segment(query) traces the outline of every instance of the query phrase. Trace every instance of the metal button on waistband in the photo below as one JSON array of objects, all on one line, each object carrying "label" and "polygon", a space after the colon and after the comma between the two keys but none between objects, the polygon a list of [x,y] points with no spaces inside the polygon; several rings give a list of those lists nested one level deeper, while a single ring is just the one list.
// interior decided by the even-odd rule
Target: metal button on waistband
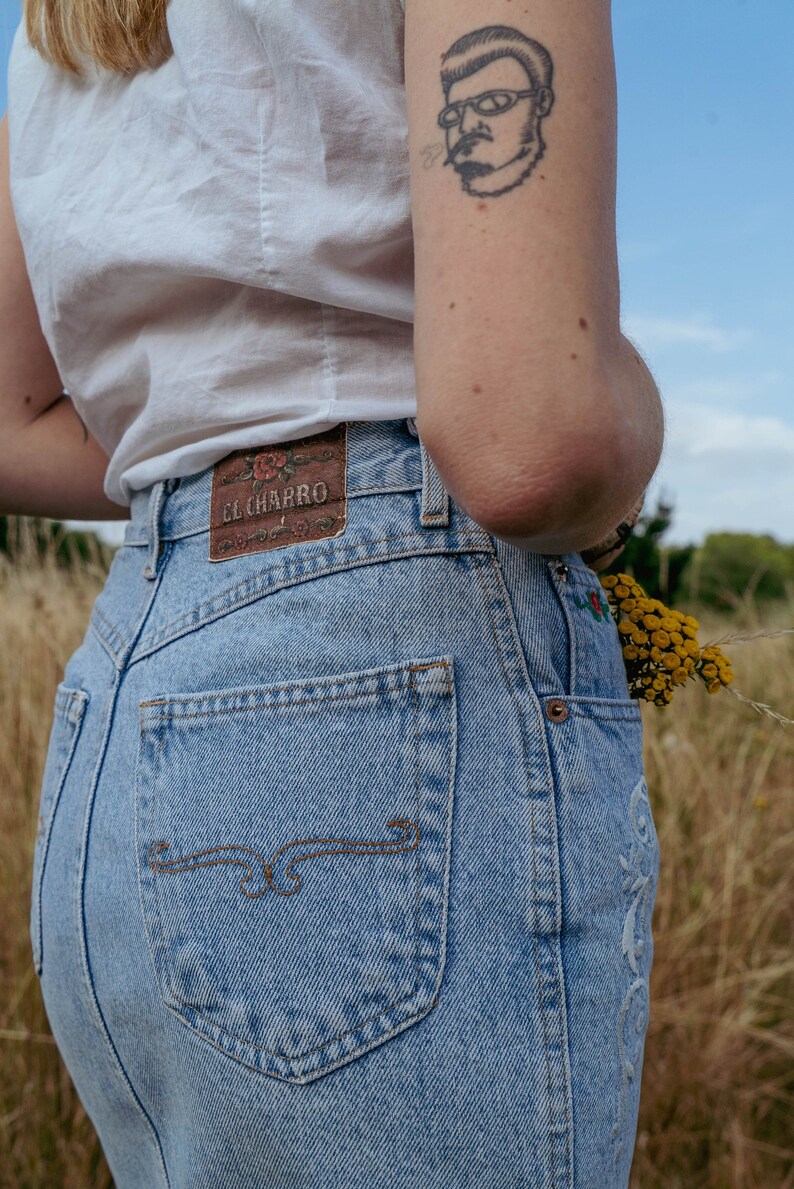
[{"label": "metal button on waistband", "polygon": [[568,717],[569,711],[564,701],[557,699],[550,699],[546,704],[546,713],[549,718],[556,722],[562,722]]}]

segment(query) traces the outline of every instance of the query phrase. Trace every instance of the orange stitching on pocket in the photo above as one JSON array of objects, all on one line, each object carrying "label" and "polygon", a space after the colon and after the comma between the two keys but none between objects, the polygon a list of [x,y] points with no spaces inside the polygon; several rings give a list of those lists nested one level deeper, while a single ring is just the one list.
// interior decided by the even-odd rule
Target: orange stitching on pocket
[{"label": "orange stitching on pocket", "polygon": [[[409,683],[389,685],[381,689],[371,689],[348,694],[297,699],[291,702],[269,702],[251,706],[243,706],[231,710],[227,709],[200,711],[187,714],[171,714],[149,718],[148,723],[166,723],[176,720],[217,716],[222,714],[239,713],[275,708],[283,709],[315,703],[357,699],[397,692],[413,687],[413,678],[409,675]],[[183,706],[202,701],[196,698],[179,699],[141,702],[140,709],[156,706]],[[259,691],[247,690],[213,695],[211,701],[218,701],[259,696]],[[442,661],[427,666],[410,666],[409,674],[432,668],[443,668],[445,672],[447,693],[451,692],[451,682],[447,663]],[[301,691],[304,687],[291,684],[283,687],[270,687],[265,691],[267,695],[288,691]],[[323,682],[329,687],[348,684],[349,678],[341,678],[337,681]],[[307,686],[311,687],[312,683],[308,681]]]},{"label": "orange stitching on pocket", "polygon": [[[284,686],[267,687],[265,693],[270,694],[292,690],[298,691],[304,688],[310,688],[319,683],[330,687],[349,684],[351,678],[345,674],[337,678],[304,679],[303,681],[294,681]],[[195,696],[147,701],[140,703],[140,708],[163,705],[184,705],[206,700]],[[257,696],[262,691],[254,690],[235,690],[228,693],[212,694],[212,700],[232,699],[244,696]],[[344,695],[353,697],[366,696],[369,692],[378,693],[405,689],[409,686],[405,682],[392,686],[387,686],[384,690],[364,691],[360,694]],[[420,666],[412,665],[408,667],[411,672],[437,667],[447,668],[447,661],[437,661],[428,665]],[[375,679],[380,675],[375,670],[372,675]]]},{"label": "orange stitching on pocket", "polygon": [[[349,694],[300,699],[292,702],[270,702],[233,709],[224,708],[219,710],[203,711],[180,715],[174,714],[150,718],[148,723],[166,723],[178,720],[191,719],[272,709],[285,709],[319,703],[366,698],[392,691],[388,690],[372,690]],[[255,696],[253,690],[246,695],[218,695],[216,700],[226,697],[231,698],[239,696]],[[408,685],[391,687],[395,690],[408,689]],[[177,703],[149,703],[145,705],[176,704]]]},{"label": "orange stitching on pocket", "polygon": [[[261,854],[246,846],[234,845],[220,846],[197,852],[178,859],[158,861],[159,856],[170,848],[170,844],[163,841],[154,842],[148,848],[147,863],[156,873],[177,874],[205,867],[228,865],[240,865],[247,869],[247,874],[241,877],[239,885],[241,892],[250,899],[260,898],[269,888],[283,896],[290,896],[301,890],[302,883],[300,875],[291,870],[296,864],[310,858],[335,854],[383,854],[407,852],[418,848],[421,836],[419,826],[407,819],[394,819],[386,823],[388,827],[400,827],[403,831],[403,838],[383,841],[371,840],[360,841],[338,838],[309,838],[295,840],[279,848],[268,863]],[[277,887],[271,871],[278,856],[293,847],[317,844],[344,843],[340,848],[317,850],[295,856],[286,864],[284,874],[296,882],[296,886],[288,890]],[[254,879],[255,862],[261,864],[265,882],[261,890],[251,892],[244,886]],[[409,846],[405,844],[412,831],[415,837]],[[225,855],[219,858],[208,858],[213,855]]]}]

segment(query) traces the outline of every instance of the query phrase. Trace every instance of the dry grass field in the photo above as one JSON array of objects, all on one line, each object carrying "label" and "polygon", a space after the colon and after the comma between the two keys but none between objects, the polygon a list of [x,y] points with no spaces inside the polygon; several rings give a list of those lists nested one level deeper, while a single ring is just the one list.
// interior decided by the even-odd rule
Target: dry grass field
[{"label": "dry grass field", "polygon": [[[722,691],[713,696],[689,683],[665,710],[644,704],[646,772],[661,846],[661,876],[653,922],[656,951],[633,1189],[794,1189],[794,1032],[792,1022],[794,832],[791,811],[794,776],[794,732]],[[24,555],[14,567],[0,559],[0,925],[0,1186],[85,1189],[112,1184],[98,1145],[49,1034],[28,950],[28,892],[39,788],[54,691],[66,659],[82,637],[103,573],[98,563],[73,574]],[[794,719],[794,635],[723,645],[734,666],[736,689]],[[748,598],[731,619],[717,620],[692,605],[681,608],[701,619],[700,644],[732,632],[750,633],[794,626],[794,605],[773,604],[761,611]]]}]

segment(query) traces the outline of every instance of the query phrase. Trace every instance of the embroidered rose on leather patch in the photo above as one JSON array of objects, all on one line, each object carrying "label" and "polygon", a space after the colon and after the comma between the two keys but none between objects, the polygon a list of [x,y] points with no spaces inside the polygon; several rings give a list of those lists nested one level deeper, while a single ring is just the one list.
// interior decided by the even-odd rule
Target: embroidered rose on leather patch
[{"label": "embroidered rose on leather patch", "polygon": [[304,438],[234,452],[215,465],[213,472],[210,520],[210,561],[220,561],[285,547],[292,544],[339,536],[344,534],[346,523],[347,422],[342,422],[331,430]]},{"label": "embroidered rose on leather patch", "polygon": [[254,457],[252,467],[255,484],[270,481],[278,476],[285,477],[282,473],[286,471],[286,475],[294,473],[294,467],[290,465],[287,452],[282,450],[276,451],[264,451],[259,453]]}]

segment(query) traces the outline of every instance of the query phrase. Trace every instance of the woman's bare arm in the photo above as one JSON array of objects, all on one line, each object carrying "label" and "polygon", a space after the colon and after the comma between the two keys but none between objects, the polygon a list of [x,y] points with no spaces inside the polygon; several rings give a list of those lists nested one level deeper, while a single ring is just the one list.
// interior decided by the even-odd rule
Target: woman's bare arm
[{"label": "woman's bare arm", "polygon": [[616,101],[610,0],[407,0],[405,57],[416,269],[415,352],[418,427],[450,492],[481,525],[522,547],[541,552],[577,551],[605,537],[633,507],[659,464],[664,432],[662,404],[651,373],[621,331],[615,224]]},{"label": "woman's bare arm", "polygon": [[43,335],[30,284],[10,198],[7,116],[0,123],[0,426],[0,513],[81,519],[126,519],[127,510],[107,499],[102,489],[108,460],[97,442],[88,434],[64,391],[54,360]]}]

